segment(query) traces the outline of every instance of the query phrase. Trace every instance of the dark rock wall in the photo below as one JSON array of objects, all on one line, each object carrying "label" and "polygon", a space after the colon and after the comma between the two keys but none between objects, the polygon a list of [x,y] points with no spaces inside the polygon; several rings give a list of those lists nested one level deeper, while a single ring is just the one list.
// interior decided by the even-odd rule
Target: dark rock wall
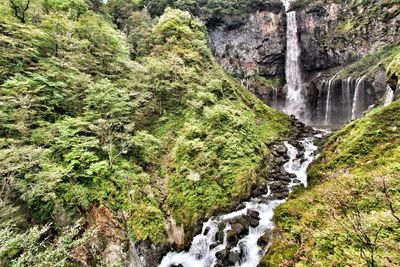
[{"label": "dark rock wall", "polygon": [[273,105],[272,98],[281,90],[284,77],[286,34],[286,18],[283,4],[276,2],[262,5],[259,10],[255,11],[248,16],[246,20],[240,23],[218,24],[212,24],[208,26],[209,42],[210,46],[217,61],[227,72],[243,80],[244,84],[266,103]]}]

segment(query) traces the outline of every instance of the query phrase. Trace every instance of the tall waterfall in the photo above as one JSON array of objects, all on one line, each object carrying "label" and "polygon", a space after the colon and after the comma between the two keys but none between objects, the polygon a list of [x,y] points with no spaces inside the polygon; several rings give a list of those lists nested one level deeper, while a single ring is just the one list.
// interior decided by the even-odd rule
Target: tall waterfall
[{"label": "tall waterfall", "polygon": [[[299,62],[300,58],[300,47],[297,33],[298,33],[297,21],[296,16],[296,12],[292,11],[287,13],[287,34],[286,32],[287,43],[286,60],[285,67],[287,87],[287,92],[284,110],[286,113],[295,115],[297,117],[304,120],[305,106],[305,102],[304,98],[302,94],[302,77],[301,70]],[[288,10],[290,3],[294,0],[281,0],[285,6],[286,10]]]}]

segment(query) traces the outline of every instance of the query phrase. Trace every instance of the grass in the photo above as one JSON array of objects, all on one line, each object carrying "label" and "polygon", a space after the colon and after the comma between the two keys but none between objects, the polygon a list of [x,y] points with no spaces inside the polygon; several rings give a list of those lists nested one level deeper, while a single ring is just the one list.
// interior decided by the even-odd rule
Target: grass
[{"label": "grass", "polygon": [[[288,202],[277,209],[275,216],[276,229],[272,248],[264,258],[261,266],[355,266],[398,266],[400,262],[399,238],[400,234],[400,222],[396,219],[400,214],[400,162],[400,100],[387,107],[378,109],[345,127],[330,138],[319,160],[312,165],[309,174],[312,184],[311,188],[295,194]],[[366,238],[371,241],[369,245],[365,242]]]}]

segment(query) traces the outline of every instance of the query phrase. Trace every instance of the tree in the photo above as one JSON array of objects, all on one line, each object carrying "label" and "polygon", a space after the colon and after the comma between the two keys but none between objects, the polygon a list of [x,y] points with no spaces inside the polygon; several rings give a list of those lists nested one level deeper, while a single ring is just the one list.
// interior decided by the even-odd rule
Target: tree
[{"label": "tree", "polygon": [[26,21],[26,16],[27,12],[30,7],[31,3],[32,0],[10,0],[10,3],[11,7],[13,10],[15,17],[19,19],[21,23],[25,23]]}]

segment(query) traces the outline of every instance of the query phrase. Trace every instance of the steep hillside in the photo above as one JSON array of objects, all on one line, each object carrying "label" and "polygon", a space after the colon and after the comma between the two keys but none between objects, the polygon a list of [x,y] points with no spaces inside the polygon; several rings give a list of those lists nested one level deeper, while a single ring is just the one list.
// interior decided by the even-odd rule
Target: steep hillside
[{"label": "steep hillside", "polygon": [[325,146],[322,154],[309,171],[309,177],[312,187],[306,190],[296,192],[288,202],[277,209],[275,218],[276,228],[272,248],[264,259],[262,266],[329,266],[333,265],[372,266],[398,266],[400,262],[399,240],[400,232],[400,185],[399,181],[400,169],[399,161],[400,155],[400,100],[389,106],[372,111],[365,117],[350,124],[332,136]]},{"label": "steep hillside", "polygon": [[2,0],[0,8],[0,173],[1,177],[0,266],[29,266],[119,264],[155,266],[164,248],[171,245],[185,247],[198,222],[223,209],[230,209],[252,192],[263,179],[268,167],[261,163],[269,157],[268,144],[281,138],[288,129],[290,121],[287,116],[266,106],[221,70],[215,62],[206,43],[204,26],[187,12],[169,9],[159,18],[153,19],[144,11],[136,12],[127,27],[136,34],[124,36],[113,27],[105,6],[95,1],[14,1]]}]

